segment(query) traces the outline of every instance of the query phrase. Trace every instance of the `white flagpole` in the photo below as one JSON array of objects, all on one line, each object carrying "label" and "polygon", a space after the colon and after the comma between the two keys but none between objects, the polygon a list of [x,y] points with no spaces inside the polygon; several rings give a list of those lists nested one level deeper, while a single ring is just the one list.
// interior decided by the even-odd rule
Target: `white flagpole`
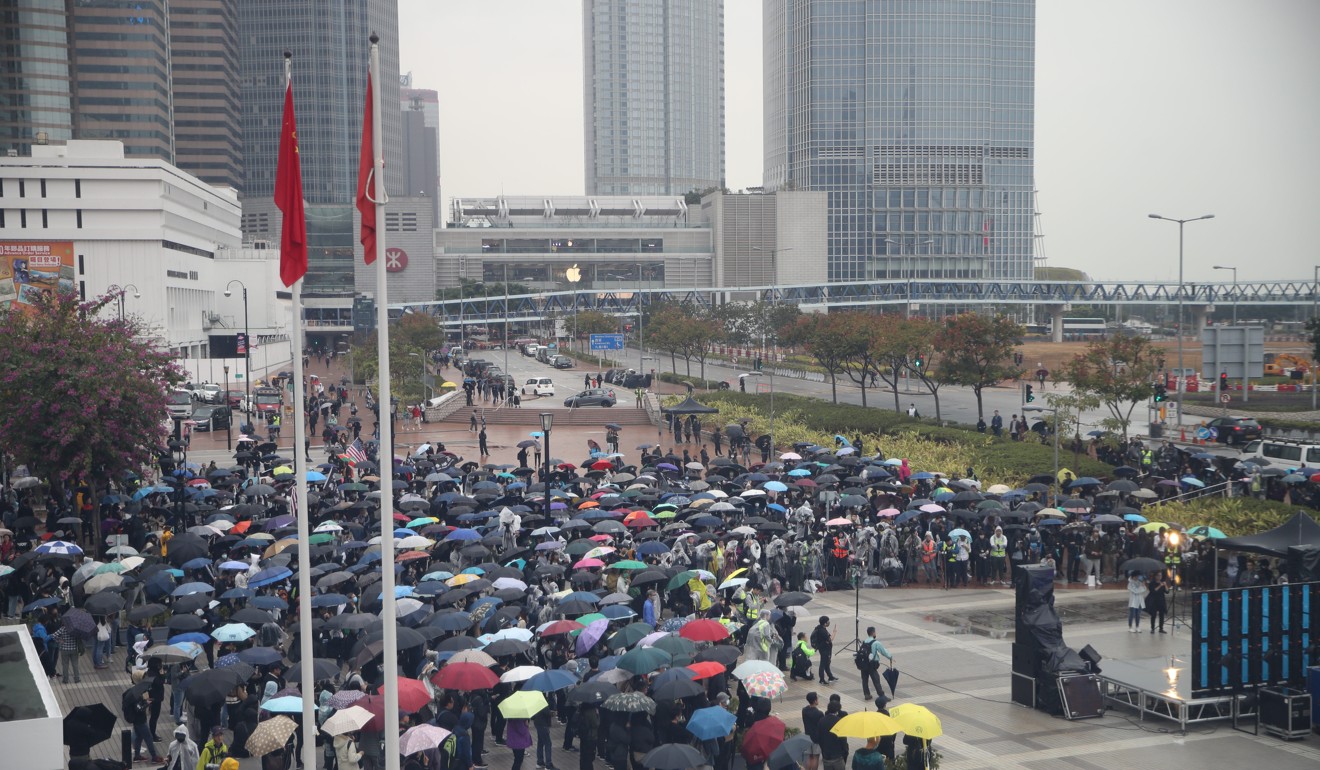
[{"label": "white flagpole", "polygon": [[379,445],[381,501],[381,545],[383,653],[384,685],[382,695],[384,702],[385,770],[397,770],[400,766],[398,680],[394,553],[393,490],[392,407],[385,232],[385,212],[386,194],[383,179],[383,133],[381,102],[379,37],[373,33],[370,38],[370,76],[373,95],[371,110],[374,167],[371,193],[375,206],[376,299],[379,367]]},{"label": "white flagpole", "polygon": [[[297,576],[299,647],[299,660],[301,671],[303,750],[302,763],[304,767],[316,768],[316,758],[315,681],[312,663],[313,652],[312,612],[311,607],[312,587],[310,571],[310,532],[307,484],[308,458],[304,449],[304,437],[306,432],[304,371],[303,366],[303,326],[301,296],[303,279],[299,278],[292,286],[291,345],[293,364],[293,449],[296,497],[297,545]],[[291,83],[291,53],[285,52],[286,89]]]}]

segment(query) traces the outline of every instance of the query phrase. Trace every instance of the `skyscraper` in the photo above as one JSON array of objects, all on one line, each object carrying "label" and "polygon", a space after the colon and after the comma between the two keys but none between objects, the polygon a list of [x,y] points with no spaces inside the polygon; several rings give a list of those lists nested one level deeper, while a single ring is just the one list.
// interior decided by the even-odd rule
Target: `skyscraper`
[{"label": "skyscraper", "polygon": [[12,0],[0,7],[0,70],[0,150],[14,150],[21,156],[29,156],[31,146],[41,133],[48,142],[62,142],[72,138],[71,81],[69,67],[68,17],[65,0]]},{"label": "skyscraper", "polygon": [[175,162],[170,77],[169,17],[166,0],[99,0],[69,4],[71,11],[69,38],[72,53],[70,64],[73,85],[74,139],[117,140],[124,143],[126,158],[147,157]]},{"label": "skyscraper", "polygon": [[724,186],[723,0],[584,0],[584,53],[586,194],[590,195],[667,195]]},{"label": "skyscraper", "polygon": [[238,4],[230,0],[171,0],[169,10],[176,165],[210,184],[227,186],[241,191],[243,180],[238,38]]},{"label": "skyscraper", "polygon": [[306,202],[310,267],[304,283],[308,292],[353,293],[353,211],[371,33],[380,35],[381,69],[380,78],[387,193],[401,194],[402,151],[399,70],[397,0],[266,0],[239,4],[242,125],[244,149],[244,239],[279,239],[278,212],[269,204],[274,186],[285,83],[284,51],[293,53],[293,71],[304,195]]},{"label": "skyscraper", "polygon": [[926,278],[1030,278],[1033,270],[1034,159],[1034,46],[1035,0],[766,0],[764,6],[765,186],[828,191],[830,280]]},{"label": "skyscraper", "polygon": [[[431,222],[439,222],[440,208],[440,186],[438,146],[439,95],[435,90],[415,88],[406,85],[400,88],[400,105],[402,112],[403,163],[400,171],[402,175],[401,186],[409,197],[424,197],[431,199]],[[405,77],[404,82],[411,83],[410,77]]]}]

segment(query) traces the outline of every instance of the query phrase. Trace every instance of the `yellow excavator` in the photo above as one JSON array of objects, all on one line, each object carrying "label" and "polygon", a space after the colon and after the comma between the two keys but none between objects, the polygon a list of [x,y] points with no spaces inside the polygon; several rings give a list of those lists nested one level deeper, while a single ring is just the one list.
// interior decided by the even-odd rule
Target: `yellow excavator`
[{"label": "yellow excavator", "polygon": [[1304,379],[1310,370],[1310,362],[1296,355],[1285,353],[1265,353],[1264,372],[1266,376],[1289,376],[1296,380]]}]

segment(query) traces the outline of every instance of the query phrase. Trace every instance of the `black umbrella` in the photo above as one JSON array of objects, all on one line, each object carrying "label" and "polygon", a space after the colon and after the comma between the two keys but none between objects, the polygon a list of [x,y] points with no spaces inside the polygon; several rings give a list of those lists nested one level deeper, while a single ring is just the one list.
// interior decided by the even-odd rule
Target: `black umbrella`
[{"label": "black umbrella", "polygon": [[80,636],[89,637],[96,633],[96,622],[86,610],[81,608],[73,608],[64,613],[62,617],[65,625]]},{"label": "black umbrella", "polygon": [[461,636],[454,636],[439,642],[436,646],[436,650],[442,652],[457,652],[470,649],[475,649],[481,647],[481,642],[474,637],[465,635]]},{"label": "black umbrella", "polygon": [[180,566],[191,560],[208,556],[208,545],[199,535],[185,533],[174,537],[169,541],[167,558],[170,563],[176,566]]},{"label": "black umbrella", "polygon": [[706,762],[704,756],[689,744],[669,743],[658,746],[646,754],[642,759],[642,763],[645,767],[655,770],[686,770],[690,768],[703,766]]},{"label": "black umbrella", "polygon": [[657,700],[678,700],[699,695],[704,691],[702,685],[690,679],[682,678],[676,678],[664,682],[652,689],[652,696]]},{"label": "black umbrella", "polygon": [[88,612],[94,615],[107,615],[115,613],[124,608],[125,601],[122,595],[108,591],[101,591],[87,598],[82,607]]},{"label": "black umbrella", "polygon": [[245,607],[232,614],[229,619],[232,622],[256,625],[260,625],[274,621],[274,617],[268,612],[254,607]]},{"label": "black umbrella", "polygon": [[104,703],[95,703],[85,706],[75,706],[65,717],[63,723],[63,743],[70,747],[71,756],[87,756],[90,752],[90,748],[108,739],[113,733],[118,717]]},{"label": "black umbrella", "polygon": [[199,631],[206,627],[206,622],[201,618],[197,616],[189,614],[175,616],[170,618],[166,625],[169,630],[174,632],[181,633]]},{"label": "black umbrella", "polygon": [[160,604],[150,603],[129,609],[127,616],[130,621],[134,622],[138,622],[161,615],[168,611],[166,607]]},{"label": "black umbrella", "polygon": [[222,703],[228,695],[243,683],[247,677],[242,676],[244,670],[251,671],[246,665],[241,668],[239,663],[225,667],[205,670],[191,676],[183,683],[185,699],[190,703],[200,708],[212,706]]},{"label": "black umbrella", "polygon": [[1165,565],[1156,559],[1147,557],[1137,557],[1127,560],[1120,564],[1119,569],[1119,574],[1126,574],[1133,571],[1141,573],[1157,572],[1165,570]]},{"label": "black umbrella", "polygon": [[515,655],[527,652],[532,648],[530,644],[513,639],[499,639],[483,648],[483,651],[495,658]]},{"label": "black umbrella", "polygon": [[803,592],[786,592],[775,598],[774,603],[777,607],[784,608],[792,606],[800,606],[805,605],[812,600],[811,595]]},{"label": "black umbrella", "polygon": [[730,669],[743,654],[738,648],[728,645],[715,645],[711,647],[701,651],[696,655],[695,660],[700,661],[712,661],[720,663]]},{"label": "black umbrella", "polygon": [[611,696],[619,693],[617,687],[606,682],[592,681],[580,685],[569,691],[567,698],[568,702],[581,704],[590,703],[598,704],[602,703]]},{"label": "black umbrella", "polygon": [[254,665],[262,666],[269,665],[282,661],[284,657],[283,653],[279,650],[269,647],[262,647],[258,646],[241,650],[238,654],[240,661]]}]

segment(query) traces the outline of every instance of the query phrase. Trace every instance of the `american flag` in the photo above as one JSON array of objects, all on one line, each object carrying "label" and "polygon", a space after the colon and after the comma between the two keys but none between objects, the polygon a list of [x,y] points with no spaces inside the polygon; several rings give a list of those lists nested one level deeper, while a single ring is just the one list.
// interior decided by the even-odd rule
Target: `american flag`
[{"label": "american flag", "polygon": [[359,463],[367,461],[368,458],[360,439],[356,439],[353,443],[346,448],[345,453],[351,464],[355,465]]}]

